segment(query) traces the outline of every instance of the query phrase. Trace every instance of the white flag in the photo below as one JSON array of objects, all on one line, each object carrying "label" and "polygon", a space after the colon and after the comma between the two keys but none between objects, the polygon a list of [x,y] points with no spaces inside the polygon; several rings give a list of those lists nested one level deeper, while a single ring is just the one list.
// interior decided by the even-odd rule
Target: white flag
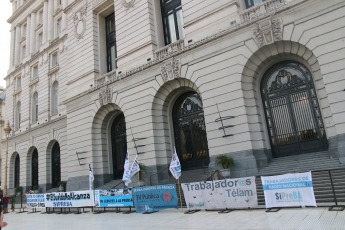
[{"label": "white flag", "polygon": [[124,181],[126,186],[128,186],[128,185],[131,181],[130,168],[130,164],[128,150],[127,152],[124,165],[124,172],[122,180]]},{"label": "white flag", "polygon": [[176,179],[178,179],[181,175],[181,165],[179,161],[178,155],[177,154],[176,149],[175,147],[175,151],[172,157],[171,163],[169,168],[171,173],[175,178]]},{"label": "white flag", "polygon": [[89,163],[89,190],[92,190],[92,185],[94,180],[94,176],[91,168],[91,163]]},{"label": "white flag", "polygon": [[137,157],[137,155],[133,163],[132,164],[130,172],[130,176],[132,177],[134,175],[141,170],[140,169],[138,162]]}]

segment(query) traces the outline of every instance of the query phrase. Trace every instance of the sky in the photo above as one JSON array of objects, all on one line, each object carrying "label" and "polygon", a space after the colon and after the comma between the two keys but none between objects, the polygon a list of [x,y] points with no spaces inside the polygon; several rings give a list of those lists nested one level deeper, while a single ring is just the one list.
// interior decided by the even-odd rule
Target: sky
[{"label": "sky", "polygon": [[7,76],[7,72],[9,68],[10,52],[10,25],[11,24],[7,23],[7,19],[11,16],[12,12],[12,6],[9,0],[0,0],[0,35],[1,33],[0,40],[0,86],[6,87],[6,84],[3,78]]}]

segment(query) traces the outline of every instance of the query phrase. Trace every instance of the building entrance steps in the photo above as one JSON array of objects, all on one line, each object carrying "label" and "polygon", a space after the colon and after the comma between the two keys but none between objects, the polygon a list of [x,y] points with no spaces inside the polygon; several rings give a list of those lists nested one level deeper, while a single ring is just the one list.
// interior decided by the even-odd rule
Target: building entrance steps
[{"label": "building entrance steps", "polygon": [[325,152],[317,152],[297,155],[277,158],[273,158],[269,165],[263,168],[258,171],[257,176],[266,175],[275,175],[289,173],[300,172],[304,172],[318,170],[334,169],[339,168],[345,167],[345,165],[342,165],[338,159],[334,159],[330,158],[328,152],[324,151]]}]

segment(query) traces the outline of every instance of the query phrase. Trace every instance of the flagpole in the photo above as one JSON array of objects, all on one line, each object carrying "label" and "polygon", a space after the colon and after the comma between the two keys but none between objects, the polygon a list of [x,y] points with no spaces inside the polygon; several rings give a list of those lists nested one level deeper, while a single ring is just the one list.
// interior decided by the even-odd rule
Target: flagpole
[{"label": "flagpole", "polygon": [[180,201],[182,211],[183,211],[182,204],[182,199],[180,187],[179,177],[178,180],[178,185],[179,189]]},{"label": "flagpole", "polygon": [[140,188],[140,178],[139,180],[140,176],[139,173],[140,175],[140,170],[138,173],[138,185]]}]

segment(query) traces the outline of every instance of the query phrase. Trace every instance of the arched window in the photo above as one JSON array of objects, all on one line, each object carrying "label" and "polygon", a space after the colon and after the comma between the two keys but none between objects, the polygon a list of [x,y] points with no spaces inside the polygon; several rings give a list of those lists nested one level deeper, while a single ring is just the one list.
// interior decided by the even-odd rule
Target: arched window
[{"label": "arched window", "polygon": [[118,115],[114,120],[111,127],[111,135],[112,151],[113,169],[114,179],[118,179],[122,178],[124,170],[124,163],[126,155],[127,150],[126,131],[126,127],[125,120],[123,112],[122,114]]},{"label": "arched window", "polygon": [[328,149],[328,144],[324,127],[311,73],[304,65],[296,62],[282,62],[273,66],[265,73],[261,83],[261,91],[262,97],[273,156],[278,157],[300,154],[301,153],[316,152]]},{"label": "arched window", "polygon": [[51,95],[52,93],[51,104],[51,114],[54,115],[58,113],[58,105],[59,101],[58,100],[58,82],[54,82],[52,86],[52,91]]},{"label": "arched window", "polygon": [[52,149],[52,186],[53,188],[58,187],[58,185],[61,180],[61,172],[60,155],[60,147],[58,142],[55,142]]},{"label": "arched window", "polygon": [[39,183],[38,182],[38,152],[36,148],[35,148],[32,155],[32,163],[31,167],[32,179],[32,187],[36,186],[37,184],[37,187]]},{"label": "arched window", "polygon": [[16,119],[15,126],[16,130],[19,130],[20,129],[21,121],[21,104],[22,103],[18,102],[16,108]]},{"label": "arched window", "polygon": [[16,187],[20,186],[20,159],[19,154],[17,154],[15,160],[15,165],[14,169],[15,167],[14,174],[14,187]]},{"label": "arched window", "polygon": [[34,123],[38,121],[38,94],[39,93],[35,92],[32,99],[32,122]]},{"label": "arched window", "polygon": [[193,92],[189,92],[180,96],[176,101],[173,107],[172,113],[173,119],[174,133],[176,149],[181,163],[181,166],[183,170],[195,168],[201,168],[208,165],[209,161],[209,155],[205,124],[204,119],[204,115],[202,103],[201,99],[197,93]]}]

